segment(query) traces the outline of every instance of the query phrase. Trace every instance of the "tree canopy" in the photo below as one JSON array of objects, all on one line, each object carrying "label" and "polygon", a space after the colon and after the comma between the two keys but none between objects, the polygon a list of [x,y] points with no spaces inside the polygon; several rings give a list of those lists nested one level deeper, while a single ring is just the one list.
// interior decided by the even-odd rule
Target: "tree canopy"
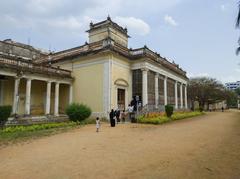
[{"label": "tree canopy", "polygon": [[213,78],[205,77],[198,77],[196,78],[191,78],[189,82],[188,92],[189,98],[192,102],[197,101],[199,102],[200,107],[202,107],[203,108],[205,104],[213,104],[213,103],[225,100],[230,104],[235,102],[237,98],[235,92],[232,92],[226,89],[222,83]]}]

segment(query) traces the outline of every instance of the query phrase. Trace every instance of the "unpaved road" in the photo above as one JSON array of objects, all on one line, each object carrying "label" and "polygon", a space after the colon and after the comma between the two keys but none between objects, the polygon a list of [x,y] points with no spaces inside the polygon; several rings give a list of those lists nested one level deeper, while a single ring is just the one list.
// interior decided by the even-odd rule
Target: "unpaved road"
[{"label": "unpaved road", "polygon": [[235,111],[222,112],[213,113],[192,119],[182,120],[159,126],[126,124],[121,124],[114,128],[110,128],[108,124],[103,125],[100,132],[96,134],[94,125],[90,125],[73,131],[39,139],[25,143],[10,146],[0,149],[0,178],[6,179],[10,178],[23,179],[49,178],[53,179],[70,178],[101,178],[105,179],[110,178],[154,178],[201,179],[209,178],[224,179],[240,179],[240,112]]}]

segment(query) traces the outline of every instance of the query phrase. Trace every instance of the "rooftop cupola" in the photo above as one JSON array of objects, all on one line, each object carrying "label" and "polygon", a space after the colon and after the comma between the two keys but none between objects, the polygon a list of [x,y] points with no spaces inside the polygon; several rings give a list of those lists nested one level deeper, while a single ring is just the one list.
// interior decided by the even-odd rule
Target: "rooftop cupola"
[{"label": "rooftop cupola", "polygon": [[117,43],[125,47],[128,47],[128,38],[130,37],[128,34],[127,28],[124,28],[119,25],[111,20],[110,16],[108,16],[106,20],[96,23],[91,22],[89,26],[90,29],[86,31],[89,35],[89,43],[92,43],[100,41],[109,38],[113,40]]}]

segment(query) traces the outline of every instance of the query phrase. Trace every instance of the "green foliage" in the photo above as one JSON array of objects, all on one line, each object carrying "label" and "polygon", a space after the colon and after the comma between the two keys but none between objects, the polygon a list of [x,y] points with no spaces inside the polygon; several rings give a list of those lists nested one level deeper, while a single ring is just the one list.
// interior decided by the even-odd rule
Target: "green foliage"
[{"label": "green foliage", "polygon": [[199,109],[200,113],[201,112],[204,110],[202,106],[200,106]]},{"label": "green foliage", "polygon": [[2,130],[0,130],[0,146],[15,142],[19,142],[24,140],[31,139],[39,137],[47,136],[55,134],[62,132],[78,127],[78,124],[74,122],[64,122],[62,123],[53,123],[43,124],[39,124],[28,126],[11,126],[7,127]]},{"label": "green foliage", "polygon": [[10,106],[0,106],[0,122],[4,122],[7,121],[7,120],[11,113],[12,109],[12,107]]},{"label": "green foliage", "polygon": [[61,123],[55,123],[43,124],[39,124],[28,126],[19,126],[7,127],[0,132],[3,133],[9,133],[22,132],[26,132],[42,130],[56,128],[66,127],[71,126],[75,126],[76,124],[75,122],[71,122],[65,123],[67,122],[63,123],[65,122]]},{"label": "green foliage", "polygon": [[192,117],[199,116],[205,114],[202,112],[196,111],[194,112],[177,112],[175,113],[170,117],[159,115],[159,117],[149,117],[149,118],[142,116],[138,117],[138,121],[139,123],[150,124],[154,124],[156,125],[161,124],[172,121],[177,120],[179,120]]},{"label": "green foliage", "polygon": [[237,92],[239,91],[235,90],[237,91],[226,90],[225,96],[228,107],[237,107],[237,102],[238,96]]},{"label": "green foliage", "polygon": [[193,117],[198,116],[203,114],[205,114],[199,111],[194,111],[196,112],[188,112],[178,113],[174,113],[171,117],[172,120],[177,120]]},{"label": "green foliage", "polygon": [[174,110],[173,106],[169,105],[166,105],[165,108],[165,110],[167,117],[171,117],[173,113],[173,108]]},{"label": "green foliage", "polygon": [[236,93],[239,97],[240,95],[240,87],[236,89],[235,90]]},{"label": "green foliage", "polygon": [[153,124],[157,125],[158,124],[162,124],[170,121],[170,118],[166,117],[167,116],[162,116],[151,118],[146,118],[142,116],[141,115],[138,119],[139,124],[140,123],[149,124]]},{"label": "green foliage", "polygon": [[89,117],[91,114],[91,109],[87,106],[83,104],[73,103],[69,105],[66,109],[66,113],[71,121],[82,121]]}]

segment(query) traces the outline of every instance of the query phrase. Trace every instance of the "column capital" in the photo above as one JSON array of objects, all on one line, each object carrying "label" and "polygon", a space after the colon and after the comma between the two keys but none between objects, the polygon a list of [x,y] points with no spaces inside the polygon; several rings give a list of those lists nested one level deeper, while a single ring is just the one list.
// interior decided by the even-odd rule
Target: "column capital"
[{"label": "column capital", "polygon": [[168,76],[164,76],[164,79],[168,79]]},{"label": "column capital", "polygon": [[158,78],[159,77],[159,73],[156,72],[155,74],[155,78]]},{"label": "column capital", "polygon": [[140,69],[142,70],[140,71],[147,72],[149,71],[149,69],[145,67]]}]

